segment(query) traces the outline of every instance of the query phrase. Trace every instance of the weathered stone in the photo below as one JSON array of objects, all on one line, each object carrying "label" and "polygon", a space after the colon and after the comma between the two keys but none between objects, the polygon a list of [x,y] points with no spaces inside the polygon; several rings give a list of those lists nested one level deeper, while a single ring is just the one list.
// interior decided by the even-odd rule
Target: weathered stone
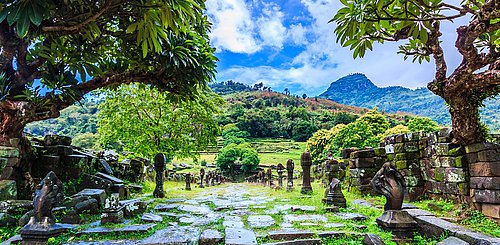
[{"label": "weathered stone", "polygon": [[413,217],[418,216],[434,216],[434,214],[428,211],[423,210],[415,208],[416,209],[406,209],[404,210]]},{"label": "weathered stone", "polygon": [[500,177],[470,177],[470,188],[473,189],[489,189],[500,190]]},{"label": "weathered stone", "polygon": [[6,200],[10,200],[17,199],[17,189],[16,182],[12,180],[0,180],[0,201]]},{"label": "weathered stone", "polygon": [[310,231],[296,230],[280,230],[276,231],[271,231],[268,233],[268,237],[273,240],[286,240],[288,241],[298,239],[305,239],[310,238],[315,236],[315,233]]},{"label": "weathered stone", "polygon": [[375,159],[373,158],[355,158],[354,160],[356,169],[357,168],[369,168],[374,167],[375,161]]},{"label": "weathered stone", "polygon": [[105,179],[95,175],[84,174],[83,179],[81,184],[81,188],[90,189],[103,189],[109,191],[110,191],[113,185],[111,181]]},{"label": "weathered stone", "polygon": [[368,149],[364,150],[361,150],[355,151],[351,153],[350,154],[350,158],[370,158],[375,157],[375,151],[372,149]]},{"label": "weathered stone", "polygon": [[437,243],[437,245],[469,245],[469,243],[462,240],[456,237],[452,236],[450,237],[449,237],[440,242]]},{"label": "weathered stone", "polygon": [[123,221],[123,206],[120,205],[119,200],[119,195],[115,193],[113,193],[107,197],[103,206],[103,210],[101,216],[101,224],[112,223],[122,223]]},{"label": "weathered stone", "polygon": [[267,243],[264,245],[320,245],[321,243],[321,239],[299,239],[301,240],[285,241],[273,243]]},{"label": "weathered stone", "polygon": [[99,189],[85,189],[81,191],[78,193],[74,195],[77,196],[87,196],[96,199],[98,203],[99,207],[102,207],[104,204],[107,196],[105,190]]},{"label": "weathered stone", "polygon": [[302,194],[307,194],[312,193],[311,181],[310,172],[311,167],[312,163],[311,156],[309,152],[303,152],[301,156],[301,165],[303,172],[303,177],[302,175],[303,181],[301,191]]},{"label": "weathered stone", "polygon": [[499,148],[495,150],[489,150],[478,152],[478,161],[481,162],[499,162],[500,160],[500,146],[499,144]]},{"label": "weathered stone", "polygon": [[120,205],[124,206],[123,207],[124,217],[130,217],[134,216],[138,214],[144,213],[147,208],[147,202],[143,201],[139,199],[134,199],[130,200],[120,201]]},{"label": "weathered stone", "polygon": [[483,190],[473,189],[471,192],[471,196],[473,201],[476,202],[485,203],[500,204],[500,190]]},{"label": "weathered stone", "polygon": [[483,176],[488,177],[495,177],[500,176],[500,162],[477,162],[479,163],[474,163],[469,165],[469,172],[472,177],[479,177]]},{"label": "weathered stone", "polygon": [[47,146],[52,146],[59,145],[70,146],[72,141],[71,137],[66,136],[54,135],[46,135],[44,138],[44,145]]},{"label": "weathered stone", "polygon": [[335,214],[335,216],[344,220],[360,221],[367,220],[368,218],[368,217],[362,214],[354,213],[350,213],[343,212]]},{"label": "weathered stone", "polygon": [[180,211],[187,212],[193,214],[204,215],[212,212],[209,207],[208,207],[205,205],[201,205],[197,206],[191,205],[181,204],[183,205],[180,205],[176,208]]},{"label": "weathered stone", "polygon": [[179,204],[159,204],[153,208],[157,211],[163,212],[173,210],[178,208],[179,206]]},{"label": "weathered stone", "polygon": [[107,180],[114,184],[124,184],[124,181],[111,175],[100,172],[97,172],[95,175],[102,178]]},{"label": "weathered stone", "polygon": [[98,214],[99,210],[99,208],[97,200],[93,198],[91,198],[82,202],[77,203],[74,207],[75,210],[77,214],[81,214],[85,213],[92,214]]},{"label": "weathered stone", "polygon": [[363,245],[385,245],[385,242],[378,236],[374,234],[366,234],[364,237],[363,241]]},{"label": "weathered stone", "polygon": [[[436,155],[441,156],[453,156],[461,153],[459,152],[461,151],[457,150],[453,151],[451,150],[458,147],[457,146],[457,145],[450,143],[436,143],[435,148],[436,146]],[[450,151],[452,151],[452,152],[450,154]]]},{"label": "weathered stone", "polygon": [[356,205],[364,207],[373,207],[373,205],[369,202],[365,200],[361,199],[357,199],[350,202],[354,205]]},{"label": "weathered stone", "polygon": [[123,227],[115,228],[99,227],[91,228],[78,232],[77,235],[95,234],[100,235],[113,234],[117,233],[120,234],[124,234],[137,232],[139,233],[143,232],[147,232],[153,229],[153,227],[157,225],[155,224],[146,224],[142,225],[128,225]]},{"label": "weathered stone", "polygon": [[222,236],[220,232],[216,230],[211,229],[207,229],[202,232],[199,240],[199,244],[202,245],[216,245],[221,243],[222,241]]},{"label": "weathered stone", "polygon": [[382,229],[387,230],[392,232],[393,236],[393,241],[398,242],[404,242],[411,241],[413,234],[417,228],[417,222],[406,211],[398,210],[386,210],[382,215],[376,219],[376,222]]},{"label": "weathered stone", "polygon": [[312,214],[314,215],[290,215],[288,214],[284,216],[283,217],[284,222],[288,223],[299,222],[307,221],[316,222],[327,222],[328,220],[326,216],[322,215]]},{"label": "weathered stone", "polygon": [[158,223],[163,221],[163,218],[160,216],[155,214],[149,213],[144,213],[141,218],[142,221],[152,223]]},{"label": "weathered stone", "polygon": [[500,217],[500,204],[487,204],[485,203],[481,205],[481,210],[484,215],[492,218],[499,219]]},{"label": "weathered stone", "polygon": [[256,237],[253,231],[241,228],[226,228],[225,231],[225,244],[228,245],[248,245],[257,244]]},{"label": "weathered stone", "polygon": [[495,143],[489,143],[483,142],[485,143],[477,143],[465,146],[465,149],[466,153],[474,153],[487,150],[494,150],[499,148],[499,144]]},{"label": "weathered stone", "polygon": [[249,226],[253,228],[263,228],[271,226],[275,224],[275,222],[273,218],[271,216],[267,215],[253,215],[249,216],[247,221]]},{"label": "weathered stone", "polygon": [[465,182],[466,180],[466,174],[465,174],[463,169],[459,168],[446,168],[445,171],[445,181],[448,182],[456,183],[461,182]]},{"label": "weathered stone", "polygon": [[242,217],[234,216],[225,216],[224,218],[223,225],[224,227],[229,228],[243,228],[244,226],[244,224],[241,218]]}]

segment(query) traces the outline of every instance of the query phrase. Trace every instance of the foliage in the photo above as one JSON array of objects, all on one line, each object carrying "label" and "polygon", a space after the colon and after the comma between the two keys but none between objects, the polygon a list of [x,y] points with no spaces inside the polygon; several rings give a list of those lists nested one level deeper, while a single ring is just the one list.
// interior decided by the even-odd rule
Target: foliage
[{"label": "foliage", "polygon": [[100,150],[102,148],[101,147],[99,143],[100,138],[99,134],[88,133],[84,133],[82,134],[76,135],[72,140],[72,145],[83,148],[88,149]]},{"label": "foliage", "polygon": [[231,81],[233,80],[229,80],[225,82],[212,83],[210,84],[209,85],[213,92],[214,92],[220,95],[232,94],[233,93],[250,91],[254,90],[253,88],[245,84],[237,82]]},{"label": "foliage", "polygon": [[220,150],[216,160],[217,167],[222,171],[228,173],[235,173],[236,166],[241,166],[241,172],[246,173],[255,170],[260,162],[257,151],[251,147],[250,143],[243,143],[238,145],[236,144],[230,144]]},{"label": "foliage", "polygon": [[191,101],[173,100],[170,93],[161,92],[152,87],[136,84],[121,86],[114,90],[106,91],[106,98],[100,105],[98,129],[101,136],[101,145],[106,146],[117,142],[123,145],[123,150],[133,152],[137,155],[151,158],[160,151],[171,157],[183,157],[192,156],[209,145],[215,143],[218,132],[218,126],[212,115],[219,112],[219,108],[223,102],[219,96],[209,91],[200,92],[197,99]]},{"label": "foliage", "polygon": [[407,126],[401,125],[397,125],[393,127],[388,129],[384,132],[383,137],[384,137],[397,134],[401,134],[411,132],[411,130],[409,130]]},{"label": "foliage", "polygon": [[208,35],[210,25],[205,14],[204,0],[162,1],[123,1],[119,3],[107,0],[91,1],[87,0],[69,1],[39,0],[41,1],[8,1],[0,5],[0,43],[2,51],[0,58],[0,73],[4,79],[0,79],[3,102],[22,101],[26,103],[22,110],[29,110],[20,121],[23,125],[30,122],[59,117],[59,111],[71,105],[95,89],[137,82],[151,84],[160,89],[191,98],[196,96],[200,88],[206,88],[207,84],[214,76],[216,58],[213,54],[214,50],[210,45]]},{"label": "foliage", "polygon": [[335,136],[342,128],[347,125],[342,124],[338,124],[329,130],[321,129],[315,132],[312,137],[307,140],[306,150],[311,153],[312,159],[314,164],[320,164],[325,158],[327,153],[326,148],[331,142],[331,141]]},{"label": "foliage", "polygon": [[477,210],[472,210],[474,211],[470,211],[466,217],[461,223],[469,226],[474,229],[479,231],[493,236],[494,237],[500,237],[500,225],[486,217],[479,211]]},{"label": "foliage", "polygon": [[416,117],[409,121],[408,125],[408,129],[413,132],[418,132],[420,131],[428,133],[438,131],[439,129],[439,125],[435,122],[430,119],[431,118],[421,117]]}]

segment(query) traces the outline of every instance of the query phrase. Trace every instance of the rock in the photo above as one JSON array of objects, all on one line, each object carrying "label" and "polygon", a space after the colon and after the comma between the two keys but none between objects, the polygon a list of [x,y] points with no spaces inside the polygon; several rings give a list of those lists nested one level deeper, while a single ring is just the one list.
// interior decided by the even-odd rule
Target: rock
[{"label": "rock", "polygon": [[12,216],[8,214],[4,213],[0,213],[0,227],[4,227],[15,226],[18,224],[18,221]]},{"label": "rock", "polygon": [[353,199],[352,204],[357,205],[363,207],[373,207],[373,205],[367,201],[362,199],[357,199],[355,200],[354,201]]},{"label": "rock", "polygon": [[275,222],[273,218],[271,216],[267,215],[253,215],[249,216],[247,221],[249,226],[253,228],[263,228],[271,226],[275,224]]},{"label": "rock", "polygon": [[339,223],[328,223],[323,226],[326,228],[340,228],[345,227],[345,224]]},{"label": "rock", "polygon": [[418,209],[406,209],[404,210],[410,214],[410,215],[415,217],[416,216],[434,216],[434,214],[430,212],[424,210]]},{"label": "rock", "polygon": [[120,179],[110,175],[103,173],[99,172],[98,171],[95,175],[102,178],[107,180],[114,184],[122,184],[124,183],[123,180]]},{"label": "rock", "polygon": [[449,237],[438,243],[436,244],[439,245],[469,245],[469,243],[462,240],[456,237],[452,236]]},{"label": "rock", "polygon": [[120,206],[121,204],[124,208],[123,209],[124,217],[131,217],[145,212],[148,206],[146,202],[139,199],[134,199],[130,200],[120,201]]},{"label": "rock", "polygon": [[147,224],[143,225],[128,225],[123,227],[115,228],[100,227],[90,228],[79,232],[77,235],[95,234],[100,235],[104,235],[114,233],[120,233],[147,232],[151,230],[157,224]]},{"label": "rock", "polygon": [[[44,148],[46,151],[46,153],[50,155],[50,154],[58,156],[67,156],[73,154],[73,148],[69,146],[61,145],[55,145],[53,146],[47,146]],[[45,158],[44,160],[50,160],[50,163],[55,163],[58,165],[59,165],[59,161],[56,162],[54,158],[53,159],[49,159]],[[55,165],[52,167],[56,167]]]},{"label": "rock", "polygon": [[368,217],[362,214],[354,213],[342,213],[344,212],[335,214],[335,216],[344,220],[361,221],[367,220],[368,218]]},{"label": "rock", "polygon": [[244,226],[244,224],[241,218],[242,217],[234,216],[225,216],[224,218],[223,225],[224,227],[229,228],[243,228]]},{"label": "rock", "polygon": [[270,231],[268,235],[269,238],[273,240],[284,240],[288,241],[298,239],[306,239],[315,236],[315,233],[310,231],[294,230],[279,230],[277,231]]},{"label": "rock", "polygon": [[109,192],[110,191],[113,184],[112,182],[108,180],[95,175],[83,174],[83,179],[81,184],[81,188],[90,189],[103,189]]},{"label": "rock", "polygon": [[181,203],[186,201],[188,199],[182,198],[170,198],[172,199],[167,199],[162,202],[169,203]]},{"label": "rock", "polygon": [[203,231],[200,237],[199,242],[200,245],[216,245],[221,243],[222,241],[222,236],[220,232],[216,230],[210,229],[208,229]]},{"label": "rock", "polygon": [[177,204],[159,204],[153,208],[157,211],[163,212],[172,210],[177,209],[181,205]]},{"label": "rock", "polygon": [[52,146],[59,145],[70,146],[72,141],[71,137],[66,136],[54,135],[46,135],[43,141],[45,146]]},{"label": "rock", "polygon": [[341,237],[348,236],[352,237],[357,236],[359,236],[360,237],[364,235],[361,233],[350,232],[340,231],[328,231],[324,232],[321,232],[317,234],[319,237],[324,238],[335,238],[337,239]]},{"label": "rock", "polygon": [[225,244],[228,245],[248,245],[257,244],[256,237],[253,231],[241,228],[226,228],[225,231]]},{"label": "rock", "polygon": [[152,236],[145,239],[139,242],[139,244],[144,245],[150,245],[171,244],[197,244],[199,239],[200,233],[200,229],[195,227],[179,226],[171,226],[164,229],[156,231]]},{"label": "rock", "polygon": [[91,198],[82,202],[77,203],[74,207],[75,210],[77,214],[87,213],[90,214],[98,214],[99,212],[99,208],[97,200],[93,198]]},{"label": "rock", "polygon": [[93,198],[97,200],[99,207],[102,207],[104,204],[107,196],[105,191],[101,189],[85,189],[74,195],[77,196],[85,196]]},{"label": "rock", "polygon": [[186,212],[194,214],[203,215],[207,214],[211,212],[210,208],[204,205],[196,206],[191,205],[187,205],[181,204],[183,205],[179,205],[177,209],[180,211]]},{"label": "rock", "polygon": [[16,181],[10,180],[0,180],[0,201],[8,200],[12,200],[17,199],[17,190]]},{"label": "rock", "polygon": [[300,240],[287,241],[272,243],[268,243],[264,245],[320,245],[321,243],[321,239],[302,239]]},{"label": "rock", "polygon": [[316,222],[327,222],[328,220],[326,216],[322,215],[285,215],[283,218],[284,222],[286,223],[301,222],[305,221]]},{"label": "rock", "polygon": [[20,215],[25,213],[33,209],[32,202],[32,200],[8,200],[4,201],[0,201],[0,210],[2,210],[2,212],[7,213],[13,215]]},{"label": "rock", "polygon": [[161,216],[154,214],[148,213],[144,213],[141,218],[142,221],[150,223],[159,223],[163,221],[163,218]]},{"label": "rock", "polygon": [[385,242],[378,236],[374,234],[366,234],[364,237],[363,241],[363,245],[385,245]]}]

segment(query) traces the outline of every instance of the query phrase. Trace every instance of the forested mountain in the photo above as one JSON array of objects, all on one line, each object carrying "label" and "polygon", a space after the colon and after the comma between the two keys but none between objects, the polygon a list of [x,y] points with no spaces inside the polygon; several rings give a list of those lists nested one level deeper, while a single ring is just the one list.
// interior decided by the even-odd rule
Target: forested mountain
[{"label": "forested mountain", "polygon": [[[428,117],[436,121],[442,125],[451,125],[451,120],[446,106],[443,99],[429,91],[427,88],[421,88],[414,90],[398,86],[384,87],[380,88],[373,84],[364,74],[357,73],[343,77],[332,83],[328,89],[318,97],[329,99],[342,104],[371,108],[376,107],[383,111],[391,113],[398,112],[405,112]],[[496,132],[500,131],[500,95],[495,98],[490,99],[485,102],[485,107],[481,110],[482,121],[487,124],[492,132]]]}]

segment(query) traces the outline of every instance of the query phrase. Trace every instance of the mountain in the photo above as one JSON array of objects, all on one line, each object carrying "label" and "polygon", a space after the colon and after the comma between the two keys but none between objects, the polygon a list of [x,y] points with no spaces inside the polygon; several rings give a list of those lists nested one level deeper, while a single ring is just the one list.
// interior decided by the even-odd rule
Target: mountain
[{"label": "mountain", "polygon": [[[391,113],[400,112],[405,112],[428,117],[436,121],[442,125],[451,125],[451,121],[448,110],[443,99],[436,95],[426,88],[421,88],[413,90],[399,86],[382,87],[378,87],[374,84],[363,74],[359,73],[355,73],[341,78],[331,83],[330,87],[323,93],[318,96],[324,98],[343,104],[355,106],[372,108],[377,107],[381,110]],[[482,121],[489,127],[492,132],[500,132],[500,95],[485,101],[485,107],[481,109],[481,113]]]}]

